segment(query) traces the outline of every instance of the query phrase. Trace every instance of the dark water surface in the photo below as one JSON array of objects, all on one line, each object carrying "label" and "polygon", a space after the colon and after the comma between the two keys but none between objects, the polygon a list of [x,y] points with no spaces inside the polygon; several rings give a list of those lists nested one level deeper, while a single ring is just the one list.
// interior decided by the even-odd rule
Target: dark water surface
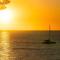
[{"label": "dark water surface", "polygon": [[0,33],[0,60],[60,60],[60,31],[51,31],[51,41],[55,41],[57,43],[55,44],[42,44],[43,41],[47,39],[48,39],[49,35],[49,32],[47,31],[18,31],[10,32],[12,31],[8,32],[3,31],[1,32]]}]

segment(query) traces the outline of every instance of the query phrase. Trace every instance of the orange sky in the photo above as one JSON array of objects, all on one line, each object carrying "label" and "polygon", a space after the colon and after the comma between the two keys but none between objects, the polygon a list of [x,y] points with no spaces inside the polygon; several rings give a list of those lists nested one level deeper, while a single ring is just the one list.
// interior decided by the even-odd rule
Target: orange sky
[{"label": "orange sky", "polygon": [[12,19],[16,22],[12,24],[14,29],[21,30],[48,30],[49,23],[51,25],[51,29],[54,30],[60,30],[60,2],[59,4],[60,0],[11,0],[11,3],[9,5],[10,9],[11,7],[13,11],[14,9],[15,14],[14,12],[14,18]]}]

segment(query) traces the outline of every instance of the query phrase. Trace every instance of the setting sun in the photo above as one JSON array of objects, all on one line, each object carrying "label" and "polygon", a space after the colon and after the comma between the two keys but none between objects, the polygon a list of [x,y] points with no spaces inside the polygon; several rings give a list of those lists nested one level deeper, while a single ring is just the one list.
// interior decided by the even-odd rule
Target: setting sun
[{"label": "setting sun", "polygon": [[7,9],[1,10],[0,11],[0,30],[8,30],[12,29],[13,25],[13,23],[15,23],[14,19],[13,21],[14,15],[14,13],[13,8],[12,10],[9,6]]},{"label": "setting sun", "polygon": [[12,13],[10,9],[8,9],[0,11],[0,24],[4,24],[2,25],[6,24],[10,24],[11,23]]}]

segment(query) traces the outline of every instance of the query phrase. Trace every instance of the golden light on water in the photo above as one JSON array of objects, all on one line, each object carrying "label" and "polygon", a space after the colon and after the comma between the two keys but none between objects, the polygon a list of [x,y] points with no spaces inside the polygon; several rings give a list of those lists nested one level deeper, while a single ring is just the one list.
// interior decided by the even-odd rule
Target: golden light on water
[{"label": "golden light on water", "polygon": [[1,44],[2,48],[0,49],[2,49],[0,54],[1,54],[0,60],[9,60],[9,58],[10,54],[9,56],[10,48],[9,37],[8,32],[1,32]]}]

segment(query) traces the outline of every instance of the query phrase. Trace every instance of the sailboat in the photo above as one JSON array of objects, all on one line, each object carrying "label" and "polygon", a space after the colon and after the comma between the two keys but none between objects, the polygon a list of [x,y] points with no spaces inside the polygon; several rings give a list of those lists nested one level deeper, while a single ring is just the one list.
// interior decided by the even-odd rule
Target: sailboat
[{"label": "sailboat", "polygon": [[46,44],[56,44],[56,42],[52,41],[51,40],[51,28],[49,24],[49,35],[48,39],[45,40],[41,43]]}]

